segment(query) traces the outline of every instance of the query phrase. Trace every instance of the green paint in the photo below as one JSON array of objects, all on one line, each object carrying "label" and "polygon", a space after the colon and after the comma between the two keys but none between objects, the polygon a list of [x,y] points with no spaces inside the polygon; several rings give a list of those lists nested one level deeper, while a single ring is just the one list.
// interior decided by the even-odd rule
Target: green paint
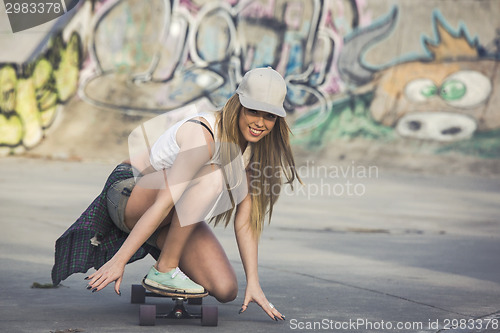
[{"label": "green paint", "polygon": [[[348,140],[356,138],[361,138],[376,141],[390,142],[400,139],[392,127],[383,126],[375,121],[370,115],[369,108],[373,95],[371,92],[360,96],[352,96],[335,101],[327,117],[313,128],[302,134],[296,134],[292,139],[292,144],[304,146],[309,149],[319,149],[336,140]],[[447,144],[435,150],[436,154],[456,153],[490,159],[500,159],[500,129],[476,133],[471,139]],[[292,127],[292,132],[297,128],[309,128],[320,116],[319,110],[313,110],[297,120]],[[460,81],[453,80],[442,85],[448,89],[445,94],[447,99],[461,98],[464,91]],[[408,148],[417,150],[426,148],[418,145]],[[428,94],[432,94],[433,88],[429,86]],[[444,96],[441,88],[440,95]]]},{"label": "green paint", "polygon": [[443,84],[440,90],[440,94],[442,98],[446,101],[452,101],[457,100],[463,97],[466,93],[466,87],[464,83],[458,80],[449,80]]},{"label": "green paint", "polygon": [[[377,123],[371,116],[369,109],[369,104],[372,100],[373,94],[369,93],[363,95],[355,96],[351,96],[334,102],[328,115],[324,120],[313,129],[302,135],[297,135],[292,141],[293,144],[305,145],[310,148],[318,148],[332,141],[340,139],[350,139],[359,137],[370,140],[387,141],[393,140],[395,137],[394,129]],[[292,132],[294,127],[307,128],[307,124],[313,124],[318,115],[318,109],[298,119],[292,127]]]},{"label": "green paint", "polygon": [[500,159],[500,129],[489,131],[476,133],[470,140],[466,140],[449,144],[436,150],[436,154],[442,154],[454,152],[466,155],[490,159]]},{"label": "green paint", "polygon": [[436,85],[432,84],[432,85],[427,86],[423,88],[422,89],[420,92],[424,97],[428,98],[436,95],[438,91],[438,89]]}]

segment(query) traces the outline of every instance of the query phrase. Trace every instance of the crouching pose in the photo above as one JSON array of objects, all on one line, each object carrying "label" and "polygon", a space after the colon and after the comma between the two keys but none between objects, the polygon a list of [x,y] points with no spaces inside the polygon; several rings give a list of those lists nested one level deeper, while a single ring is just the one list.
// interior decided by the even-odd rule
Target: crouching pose
[{"label": "crouching pose", "polygon": [[236,275],[223,249],[206,221],[212,221],[216,225],[221,222],[226,225],[233,219],[236,238],[247,281],[244,301],[240,312],[244,312],[251,302],[257,303],[274,321],[285,317],[268,301],[260,285],[258,273],[258,242],[266,218],[270,218],[284,179],[290,185],[298,178],[289,142],[289,128],[285,120],[284,100],[286,93],[286,84],[280,74],[269,67],[255,69],[247,72],[235,93],[220,111],[203,113],[180,121],[164,132],[145,154],[123,162],[110,175],[101,194],[72,226],[56,241],[56,257],[52,275],[53,283],[57,284],[72,273],[85,272],[93,266],[98,270],[86,277],[88,289],[94,292],[101,290],[113,281],[116,293],[120,294],[120,288],[126,264],[150,254],[158,259],[147,274],[144,282],[154,288],[184,293],[201,293],[206,290],[220,302],[229,302],[236,298],[238,290]]}]

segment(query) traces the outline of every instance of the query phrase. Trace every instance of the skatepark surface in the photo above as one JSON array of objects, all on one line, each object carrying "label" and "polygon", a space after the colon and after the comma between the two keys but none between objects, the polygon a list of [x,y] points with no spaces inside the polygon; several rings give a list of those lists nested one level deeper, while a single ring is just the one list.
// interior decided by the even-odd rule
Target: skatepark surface
[{"label": "skatepark surface", "polygon": [[[439,175],[407,174],[374,169],[364,176],[346,172],[340,177],[329,168],[330,173],[320,173],[317,164],[299,170],[306,184],[295,192],[285,191],[276,207],[272,223],[266,227],[260,243],[259,268],[261,283],[267,297],[288,319],[284,322],[273,322],[253,303],[243,315],[238,313],[244,298],[245,279],[232,228],[216,227],[215,231],[237,273],[240,289],[236,301],[220,305],[211,296],[204,299],[205,304],[219,305],[219,326],[215,328],[201,327],[198,321],[158,320],[155,327],[138,326],[139,305],[130,303],[130,286],[139,282],[153,263],[151,256],[127,266],[119,298],[109,286],[99,293],[90,293],[85,287],[84,274],[74,274],[57,289],[32,288],[34,283],[48,284],[53,263],[54,242],[74,221],[100,191],[114,163],[68,161],[13,157],[0,159],[0,217],[2,228],[0,235],[0,332],[197,332],[203,330],[222,332],[295,332],[317,331],[362,332],[499,332],[500,310],[500,178],[465,175]],[[170,299],[153,299],[153,303],[165,307],[173,305]],[[452,329],[452,323],[461,324],[463,329]]]}]

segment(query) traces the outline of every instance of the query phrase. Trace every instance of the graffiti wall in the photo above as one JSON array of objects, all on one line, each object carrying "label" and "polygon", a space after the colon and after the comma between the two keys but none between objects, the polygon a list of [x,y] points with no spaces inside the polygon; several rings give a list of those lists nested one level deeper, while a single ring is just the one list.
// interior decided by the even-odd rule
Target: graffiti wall
[{"label": "graffiti wall", "polygon": [[[456,152],[488,158],[500,158],[500,115],[498,111],[500,78],[499,68],[500,52],[500,21],[495,17],[485,17],[488,24],[477,25],[477,11],[498,10],[491,1],[471,2],[457,2],[466,5],[458,11],[454,9],[448,18],[443,13],[451,9],[437,2],[427,10],[428,23],[413,22],[421,27],[429,26],[431,31],[421,32],[414,35],[402,34],[388,44],[387,40],[397,29],[404,29],[414,21],[409,16],[402,18],[404,12],[409,13],[412,9],[407,2],[398,3],[407,6],[394,6],[372,23],[345,37],[337,68],[347,89],[338,95],[329,111],[329,118],[317,121],[318,115],[312,112],[297,120],[296,127],[312,129],[302,138],[309,147],[323,145],[334,139],[360,137],[374,140],[434,143],[434,153]],[[387,56],[377,65],[370,64],[366,55],[379,44],[384,45]],[[407,38],[419,41],[418,47],[411,52],[403,50]],[[472,34],[469,26],[473,27],[477,34]],[[482,43],[480,33],[486,38]]]},{"label": "graffiti wall", "polygon": [[74,31],[69,38],[53,37],[53,45],[34,62],[21,65],[1,64],[0,75],[2,94],[0,98],[0,145],[12,150],[18,147],[29,148],[39,141],[62,105],[74,92],[78,80],[78,96],[90,105],[132,113],[156,115],[198,102],[218,109],[231,96],[245,71],[255,67],[272,66],[285,77],[288,87],[286,105],[295,135],[294,144],[309,147],[326,147],[331,140],[360,138],[369,141],[436,142],[435,154],[451,151],[488,158],[500,158],[500,114],[496,106],[500,101],[500,8],[494,0],[421,1],[401,0],[107,0],[92,2],[88,32]]},{"label": "graffiti wall", "polygon": [[326,113],[330,95],[339,92],[342,88],[336,65],[343,41],[343,37],[359,26],[369,22],[369,17],[365,15],[363,1],[346,0],[324,1],[315,0],[237,1],[124,0],[103,2],[97,13],[90,51],[94,68],[81,87],[81,96],[91,104],[132,111],[161,113],[204,98],[208,99],[215,107],[220,107],[234,91],[243,74],[249,69],[264,66],[271,66],[284,75],[289,83],[287,107],[290,111],[308,110],[310,106],[320,104]]},{"label": "graffiti wall", "polygon": [[[22,153],[38,144],[44,137],[47,131],[61,114],[67,101],[76,94],[79,81],[82,57],[84,52],[83,27],[89,23],[88,19],[91,11],[91,5],[89,3],[78,8],[80,12],[68,14],[71,18],[68,23],[44,33],[45,38],[19,38],[19,40],[30,44],[28,49],[34,49],[38,50],[32,55],[25,54],[21,55],[4,46],[1,50],[3,56],[8,55],[12,58],[29,59],[21,62],[12,61],[0,63],[0,156],[16,153]],[[16,37],[14,33],[9,33],[9,37],[15,41]]]}]

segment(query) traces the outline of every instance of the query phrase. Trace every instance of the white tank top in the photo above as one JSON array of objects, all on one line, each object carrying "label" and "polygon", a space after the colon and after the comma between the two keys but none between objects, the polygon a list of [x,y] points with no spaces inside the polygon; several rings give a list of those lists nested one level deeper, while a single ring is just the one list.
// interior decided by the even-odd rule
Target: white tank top
[{"label": "white tank top", "polygon": [[[152,146],[150,154],[150,162],[153,168],[157,171],[172,167],[173,164],[180,150],[176,138],[177,130],[187,121],[194,118],[201,117],[207,120],[214,135],[214,140],[217,140],[218,136],[217,135],[215,121],[216,121],[215,114],[206,112],[208,113],[193,115],[178,122],[165,131]],[[213,159],[206,164],[219,164],[219,151],[217,148],[213,155]]]},{"label": "white tank top", "polygon": [[[150,154],[150,162],[153,168],[157,171],[170,168],[173,164],[180,150],[176,138],[177,131],[184,123],[191,119],[199,117],[206,119],[214,135],[215,145],[215,151],[212,158],[206,165],[212,164],[216,164],[220,165],[220,146],[218,136],[218,129],[216,125],[216,121],[215,112],[208,112],[190,116],[178,122],[165,131],[152,146]],[[247,147],[241,157],[244,168],[248,167],[252,154],[252,144],[248,143]]]}]

